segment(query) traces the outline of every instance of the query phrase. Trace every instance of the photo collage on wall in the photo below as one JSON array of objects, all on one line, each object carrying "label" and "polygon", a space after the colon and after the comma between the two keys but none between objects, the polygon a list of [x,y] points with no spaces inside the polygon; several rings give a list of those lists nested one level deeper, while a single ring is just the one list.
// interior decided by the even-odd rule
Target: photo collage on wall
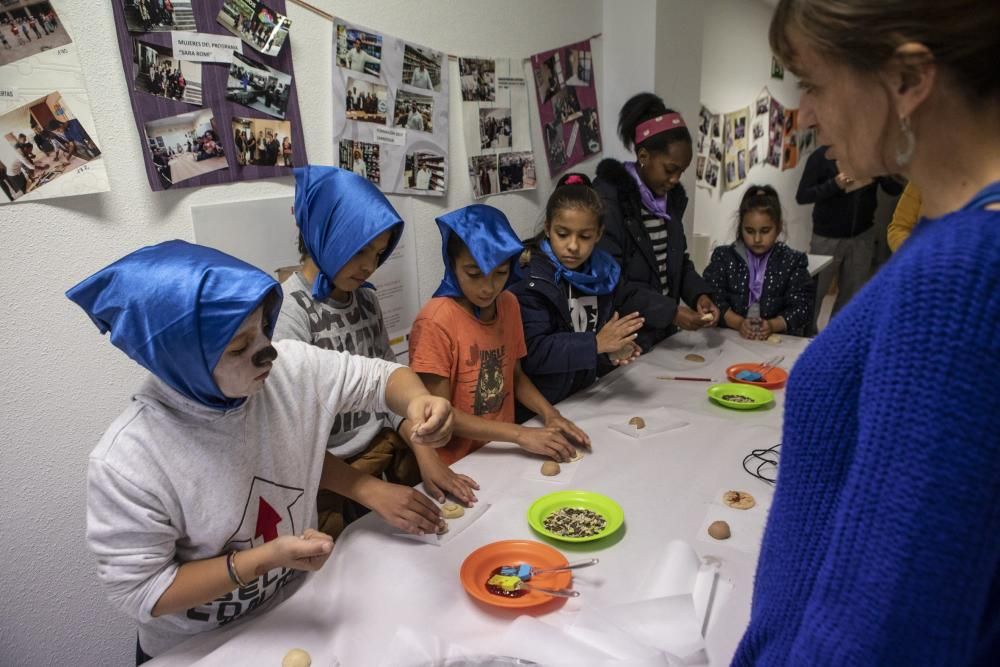
[{"label": "photo collage on wall", "polygon": [[290,175],[291,167],[307,163],[289,44],[291,22],[285,14],[285,0],[212,0],[164,3],[153,0],[115,0],[113,5],[122,63],[129,82],[133,113],[142,139],[147,176],[153,191]]},{"label": "photo collage on wall", "polygon": [[723,158],[721,130],[722,116],[713,112],[705,106],[700,106],[695,163],[696,171],[696,185],[709,190],[714,193],[718,191],[721,180]]},{"label": "photo collage on wall", "polygon": [[335,101],[333,123],[337,165],[363,176],[385,192],[440,196],[446,192],[449,146],[448,123],[449,79],[446,54],[361,26],[337,19],[334,24],[334,62],[332,86]]}]

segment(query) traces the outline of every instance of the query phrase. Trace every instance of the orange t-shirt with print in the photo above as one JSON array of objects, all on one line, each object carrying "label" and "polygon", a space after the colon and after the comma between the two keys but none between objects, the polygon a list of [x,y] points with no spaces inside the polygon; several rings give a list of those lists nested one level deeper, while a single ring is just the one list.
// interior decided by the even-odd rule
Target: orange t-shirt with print
[{"label": "orange t-shirt with print", "polygon": [[[490,322],[481,322],[450,297],[434,297],[422,308],[411,329],[409,345],[409,361],[411,369],[418,373],[427,373],[449,378],[451,390],[450,400],[455,409],[490,420],[513,423],[515,414],[514,373],[516,362],[527,354],[520,311],[517,299],[512,293],[505,291],[497,298],[496,317]],[[442,460],[449,465],[483,446],[485,442],[455,435],[447,446],[437,449]]]}]

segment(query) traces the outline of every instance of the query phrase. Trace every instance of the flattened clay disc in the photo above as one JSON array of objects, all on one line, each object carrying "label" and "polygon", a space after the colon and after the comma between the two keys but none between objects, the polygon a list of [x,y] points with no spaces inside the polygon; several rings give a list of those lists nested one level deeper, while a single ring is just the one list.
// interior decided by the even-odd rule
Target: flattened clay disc
[{"label": "flattened clay disc", "polygon": [[685,356],[685,360],[692,362],[701,363],[705,362],[705,358],[703,356],[696,354],[692,353]]}]

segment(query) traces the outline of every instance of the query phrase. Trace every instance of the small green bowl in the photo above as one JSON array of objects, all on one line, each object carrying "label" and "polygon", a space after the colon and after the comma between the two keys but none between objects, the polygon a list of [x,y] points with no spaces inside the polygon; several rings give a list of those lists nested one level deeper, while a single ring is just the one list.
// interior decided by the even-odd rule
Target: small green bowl
[{"label": "small green bowl", "polygon": [[[621,507],[609,497],[591,492],[575,490],[550,493],[537,499],[529,508],[527,517],[530,526],[536,531],[553,539],[566,542],[584,542],[598,540],[613,534],[624,524],[624,513]],[[588,509],[603,516],[607,522],[605,528],[595,535],[584,537],[572,537],[562,536],[552,532],[544,527],[544,519],[554,512],[563,508]]]},{"label": "small green bowl", "polygon": [[[707,391],[709,398],[725,407],[740,410],[748,410],[760,408],[773,402],[774,394],[769,390],[761,387],[739,383],[727,383],[710,386]],[[729,395],[742,396],[752,400],[752,402],[739,402],[723,398]]]}]

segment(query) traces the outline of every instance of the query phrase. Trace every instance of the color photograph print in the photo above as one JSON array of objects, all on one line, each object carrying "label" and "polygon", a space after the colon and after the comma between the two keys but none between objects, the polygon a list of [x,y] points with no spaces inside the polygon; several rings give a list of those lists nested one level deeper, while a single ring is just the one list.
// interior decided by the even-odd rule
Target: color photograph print
[{"label": "color photograph print", "polygon": [[292,83],[292,76],[256,61],[237,52],[233,52],[232,61],[230,65],[225,97],[226,100],[251,108],[278,119],[285,119]]},{"label": "color photograph print", "polygon": [[500,192],[509,192],[535,188],[537,183],[534,155],[532,151],[527,152],[505,153],[499,154],[499,186]]},{"label": "color photograph print", "polygon": [[215,124],[213,112],[209,109],[202,109],[197,111],[145,122],[146,148],[150,154],[158,176],[164,189],[178,183],[214,171],[228,168],[227,158]]},{"label": "color photograph print", "polygon": [[440,91],[441,79],[441,70],[443,59],[442,52],[406,43],[404,49],[402,83],[412,87],[427,90]]},{"label": "color photograph print", "polygon": [[[378,34],[350,27],[343,23],[336,22],[336,41],[337,47],[336,62],[339,67],[353,71],[379,77],[381,72],[383,37]],[[437,72],[440,79],[440,65]]]},{"label": "color photograph print", "polygon": [[339,167],[350,170],[368,180],[378,186],[381,180],[380,159],[380,144],[343,139],[339,143]]},{"label": "color photograph print", "polygon": [[463,101],[479,101],[492,102],[496,100],[496,61],[492,59],[472,58],[458,58],[462,97]]},{"label": "color photograph print", "polygon": [[784,106],[772,97],[770,101],[768,140],[768,151],[765,163],[779,169],[781,164],[784,124]]},{"label": "color photograph print", "polygon": [[435,192],[443,193],[445,189],[445,157],[436,153],[418,152],[408,153],[405,158],[404,177],[407,189],[419,191],[424,193]]},{"label": "color photograph print", "polygon": [[43,52],[71,43],[71,39],[50,2],[32,2],[29,0],[20,2],[0,1],[0,67]]},{"label": "color photograph print", "polygon": [[101,158],[101,151],[75,116],[58,91],[49,94],[0,115],[0,188],[8,202],[15,201],[30,193],[39,192],[33,199],[72,193],[58,193],[59,180],[73,175],[93,161]]},{"label": "color photograph print", "polygon": [[345,113],[348,120],[385,125],[388,111],[388,90],[387,86],[349,77],[347,81],[347,88],[345,104]]},{"label": "color photograph print", "polygon": [[798,163],[799,152],[798,145],[798,109],[786,109],[784,112],[784,118],[782,148],[782,171],[794,168]]},{"label": "color photograph print", "polygon": [[476,198],[480,198],[500,192],[497,168],[497,156],[492,154],[469,157],[469,175],[473,188],[473,193]]},{"label": "color photograph print", "polygon": [[163,32],[168,31],[197,32],[196,23],[192,7],[193,0],[174,0],[170,3],[163,0],[119,0],[123,6],[127,28],[131,32]]},{"label": "color photograph print", "polygon": [[511,108],[480,107],[479,112],[479,123],[481,142],[480,149],[511,148],[512,129]]},{"label": "color photograph print", "polygon": [[434,113],[434,101],[432,97],[397,89],[395,104],[393,126],[421,132],[433,132],[432,122]]},{"label": "color photograph print", "polygon": [[217,17],[217,22],[235,35],[239,36],[243,42],[264,55],[277,56],[287,40],[292,21],[285,16],[279,13],[263,2],[256,2],[252,0],[225,0]]},{"label": "color photograph print", "polygon": [[600,126],[591,46],[589,40],[531,55],[531,69],[534,75],[539,117],[550,175],[553,177],[584,160],[601,152]]},{"label": "color photograph print", "polygon": [[292,126],[291,121],[235,117],[231,120],[234,142],[237,150],[236,163],[240,166],[285,167],[291,168],[293,164]]},{"label": "color photograph print", "polygon": [[174,59],[171,47],[150,44],[134,39],[135,68],[134,90],[155,96],[198,106],[202,106],[202,63]]}]

